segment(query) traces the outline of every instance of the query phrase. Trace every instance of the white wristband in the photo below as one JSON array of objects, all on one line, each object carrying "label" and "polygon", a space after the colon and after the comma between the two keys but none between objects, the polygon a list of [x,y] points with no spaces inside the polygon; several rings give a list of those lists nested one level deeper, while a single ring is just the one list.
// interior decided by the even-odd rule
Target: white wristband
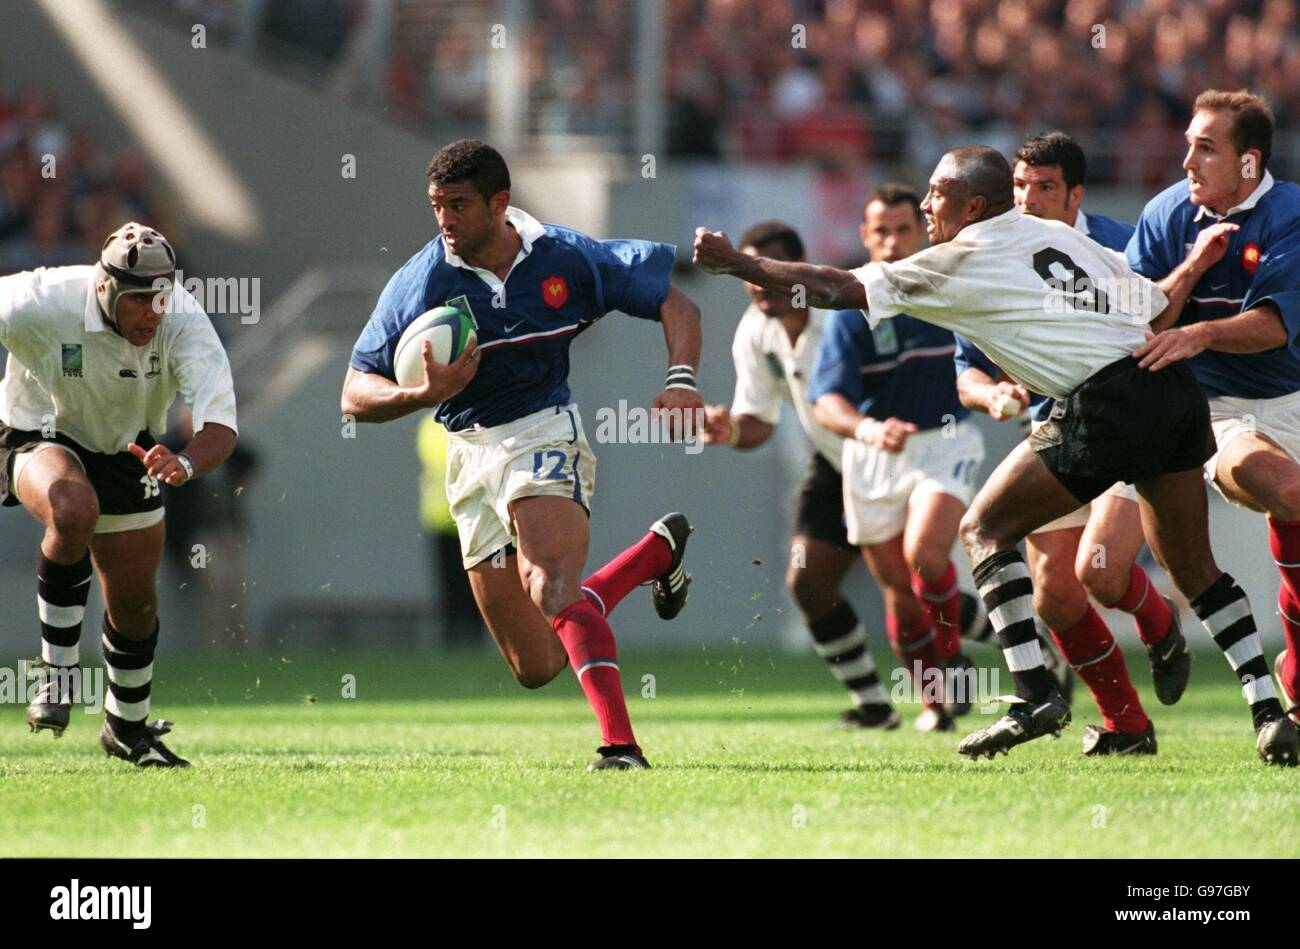
[{"label": "white wristband", "polygon": [[883,422],[875,418],[867,417],[857,424],[854,433],[854,439],[869,445],[871,445],[879,432],[883,429]]},{"label": "white wristband", "polygon": [[186,474],[186,481],[192,480],[196,474],[192,460],[183,452],[175,454],[176,460],[180,463]]}]

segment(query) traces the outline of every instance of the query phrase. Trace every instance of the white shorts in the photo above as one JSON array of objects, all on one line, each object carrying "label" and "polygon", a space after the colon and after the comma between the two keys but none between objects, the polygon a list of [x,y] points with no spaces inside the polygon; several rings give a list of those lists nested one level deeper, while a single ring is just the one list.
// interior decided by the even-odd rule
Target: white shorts
[{"label": "white shorts", "polygon": [[[1048,523],[1036,529],[1033,533],[1038,534],[1060,530],[1081,528],[1085,527],[1091,515],[1092,504],[1085,504],[1071,512]],[[1104,496],[1123,498],[1137,503],[1138,496],[1134,485],[1118,482],[1109,488]],[[1044,423],[1036,421],[1031,425],[1031,431],[1035,431]]]},{"label": "white shorts", "polygon": [[964,420],[951,427],[944,426],[910,435],[901,452],[886,452],[850,438],[845,440],[842,457],[844,505],[848,539],[854,546],[874,545],[898,536],[905,529],[910,503],[913,498],[932,493],[948,494],[968,506],[975,494],[975,482],[985,454],[982,436],[972,422]]},{"label": "white shorts", "polygon": [[1212,426],[1217,444],[1216,452],[1205,464],[1206,477],[1215,485],[1216,490],[1223,494],[1215,476],[1218,459],[1230,442],[1240,435],[1251,433],[1259,434],[1273,441],[1295,460],[1300,461],[1300,391],[1273,399],[1259,400],[1231,397],[1216,397],[1209,400]]},{"label": "white shorts", "polygon": [[551,407],[502,425],[448,433],[446,468],[446,496],[458,531],[464,567],[473,567],[514,541],[515,529],[509,506],[515,499],[533,496],[554,496],[570,498],[589,510],[594,487],[596,460],[586,438],[576,405]]}]

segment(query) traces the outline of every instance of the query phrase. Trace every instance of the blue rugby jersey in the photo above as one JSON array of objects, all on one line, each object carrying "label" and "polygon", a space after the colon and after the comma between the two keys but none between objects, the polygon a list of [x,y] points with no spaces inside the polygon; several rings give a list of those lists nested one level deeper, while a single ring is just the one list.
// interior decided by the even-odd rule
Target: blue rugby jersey
[{"label": "blue rugby jersey", "polygon": [[894,417],[914,423],[920,431],[937,428],[950,418],[963,419],[970,413],[958,401],[953,367],[954,341],[952,332],[902,314],[871,329],[861,310],[853,309],[833,312],[826,323],[806,398],[811,402],[828,393],[838,393],[855,405],[864,415],[882,420]]},{"label": "blue rugby jersey", "polygon": [[[1099,214],[1080,212],[1076,217],[1075,228],[1106,248],[1123,253],[1135,229],[1133,225]],[[956,334],[955,370],[958,376],[970,367],[979,368],[995,380],[1000,370],[981,350],[960,334]],[[1051,412],[1054,400],[1041,394],[1031,393],[1030,416],[1034,421],[1046,421]]]},{"label": "blue rugby jersey", "polygon": [[394,380],[393,355],[402,332],[418,315],[443,304],[465,309],[474,320],[481,358],[478,372],[463,391],[435,407],[435,418],[452,431],[503,424],[550,406],[569,403],[569,346],[574,335],[614,309],[638,318],[659,320],[659,309],[668,293],[675,246],[640,240],[596,240],[566,227],[541,223],[513,206],[505,212],[524,244],[503,284],[495,275],[466,264],[447,250],[440,234],[406,262],[390,279],[352,350],[350,366]]},{"label": "blue rugby jersey", "polygon": [[1271,400],[1300,390],[1300,187],[1291,182],[1276,182],[1267,171],[1253,193],[1223,218],[1191,203],[1189,182],[1185,179],[1164,190],[1146,205],[1126,254],[1135,271],[1155,280],[1163,278],[1185,259],[1201,230],[1225,219],[1241,228],[1230,236],[1226,255],[1208,271],[1195,286],[1177,325],[1230,317],[1270,300],[1277,308],[1287,332],[1288,344],[1265,352],[1244,355],[1205,350],[1190,361],[1193,369],[1207,395]]}]

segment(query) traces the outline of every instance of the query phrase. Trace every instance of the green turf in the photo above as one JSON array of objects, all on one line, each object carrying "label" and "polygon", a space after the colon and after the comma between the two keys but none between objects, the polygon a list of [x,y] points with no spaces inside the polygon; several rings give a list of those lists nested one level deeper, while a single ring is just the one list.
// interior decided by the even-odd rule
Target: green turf
[{"label": "green turf", "polygon": [[[1221,656],[1198,655],[1192,687],[1176,710],[1157,706],[1141,656],[1129,660],[1159,731],[1160,756],[1087,761],[1078,754],[1082,727],[1098,718],[1084,696],[1075,700],[1076,720],[1061,740],[1042,739],[994,761],[965,762],[954,751],[958,735],[917,735],[909,727],[917,706],[906,707],[904,728],[891,734],[845,733],[830,727],[845,701],[817,660],[739,647],[672,654],[624,653],[624,679],[639,735],[654,771],[584,773],[599,736],[570,672],[542,691],[528,692],[514,684],[495,655],[318,655],[235,657],[162,657],[155,686],[155,712],[177,722],[172,746],[195,762],[188,772],[148,771],[105,759],[95,744],[99,719],[77,712],[65,738],[27,734],[20,705],[0,705],[0,856],[648,856],[1298,856],[1300,840],[1293,832],[1300,774],[1259,764],[1245,706]],[[343,676],[356,676],[356,698],[341,697]],[[642,697],[642,676],[654,675],[655,698]]]}]

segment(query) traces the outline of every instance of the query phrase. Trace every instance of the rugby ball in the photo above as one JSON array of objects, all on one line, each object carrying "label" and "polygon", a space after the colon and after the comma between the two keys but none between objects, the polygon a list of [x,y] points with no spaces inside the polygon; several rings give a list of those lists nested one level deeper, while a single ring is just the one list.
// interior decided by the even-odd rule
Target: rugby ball
[{"label": "rugby ball", "polygon": [[422,343],[426,340],[430,341],[433,361],[447,366],[462,354],[471,340],[477,339],[473,319],[457,308],[450,306],[440,306],[426,311],[409,324],[400,337],[394,355],[393,365],[396,382],[403,386],[416,386],[425,383],[426,376],[422,354]]}]

